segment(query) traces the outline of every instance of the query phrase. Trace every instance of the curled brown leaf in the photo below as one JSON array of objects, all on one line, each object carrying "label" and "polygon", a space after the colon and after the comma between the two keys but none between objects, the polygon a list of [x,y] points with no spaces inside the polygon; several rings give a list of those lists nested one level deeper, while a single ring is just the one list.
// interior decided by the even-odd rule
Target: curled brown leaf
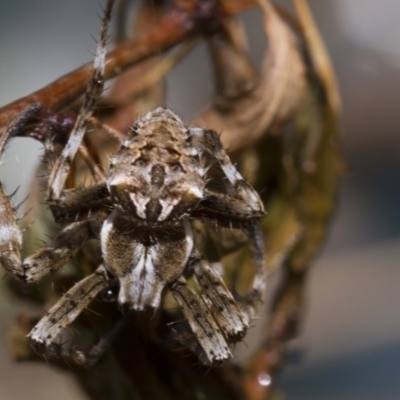
[{"label": "curled brown leaf", "polygon": [[[254,83],[254,75],[251,70],[247,56],[239,46],[227,41],[218,43],[211,41],[211,46],[219,46],[219,58],[215,57],[216,51],[213,52],[215,63],[219,66],[223,63],[227,68],[216,76],[220,81],[218,87],[224,86],[220,83],[226,74],[232,74],[231,69],[243,66],[235,76],[236,81],[247,81],[247,86],[242,82],[240,86],[242,91],[224,90],[226,85],[220,91],[214,104],[200,115],[196,122],[200,125],[206,125],[220,132],[223,144],[233,152],[252,145],[258,141],[273,124],[281,124],[288,120],[297,110],[303,97],[305,86],[305,66],[294,34],[275,9],[268,1],[261,2],[264,13],[264,25],[268,43],[268,49],[265,54],[262,69],[259,77]],[[224,56],[228,60],[220,60]]]}]

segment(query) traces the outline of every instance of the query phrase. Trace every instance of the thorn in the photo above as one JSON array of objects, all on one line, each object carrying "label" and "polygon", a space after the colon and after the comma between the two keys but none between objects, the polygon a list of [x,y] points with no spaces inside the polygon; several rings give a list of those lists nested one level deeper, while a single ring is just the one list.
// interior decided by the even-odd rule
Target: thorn
[{"label": "thorn", "polygon": [[7,197],[10,201],[12,198],[17,192],[20,188],[20,185],[18,185],[16,189],[9,195],[7,195]]},{"label": "thorn", "polygon": [[17,211],[19,208],[20,207],[23,205],[28,198],[29,197],[29,193],[23,200],[18,203],[13,207],[14,211]]}]

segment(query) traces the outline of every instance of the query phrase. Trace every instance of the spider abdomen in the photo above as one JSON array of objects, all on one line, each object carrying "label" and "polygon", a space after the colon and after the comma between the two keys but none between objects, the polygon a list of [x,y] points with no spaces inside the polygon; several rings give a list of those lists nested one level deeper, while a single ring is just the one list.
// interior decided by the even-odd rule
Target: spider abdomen
[{"label": "spider abdomen", "polygon": [[189,222],[183,222],[179,225],[170,226],[167,230],[151,229],[141,226],[135,226],[131,220],[127,220],[115,210],[104,223],[101,233],[101,242],[103,259],[107,268],[112,275],[119,279],[120,285],[120,292],[118,298],[119,303],[127,305],[136,310],[142,310],[148,307],[155,308],[159,306],[163,289],[169,284],[178,278],[183,272],[193,248],[193,237]]}]

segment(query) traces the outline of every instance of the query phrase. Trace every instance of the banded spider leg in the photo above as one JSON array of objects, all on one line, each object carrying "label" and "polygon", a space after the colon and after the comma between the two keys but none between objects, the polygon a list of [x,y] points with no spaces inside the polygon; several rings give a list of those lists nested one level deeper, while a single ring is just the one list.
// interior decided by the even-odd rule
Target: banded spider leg
[{"label": "banded spider leg", "polygon": [[[50,206],[56,221],[69,224],[58,235],[43,247],[27,258],[21,261],[22,234],[19,228],[15,210],[0,184],[0,207],[2,227],[0,229],[0,262],[12,276],[27,283],[37,282],[46,275],[55,271],[75,255],[90,238],[99,236],[101,225],[104,219],[104,211],[108,206],[106,199],[109,194],[105,182],[97,183],[91,186],[74,189],[64,189],[64,185],[96,104],[102,92],[107,28],[110,20],[113,1],[108,0],[105,11],[91,79],[87,88],[85,98],[74,126],[67,141],[63,138],[49,135],[42,139],[45,147],[44,162],[50,172],[46,203]],[[36,326],[29,335],[38,349],[49,357],[67,356],[69,350],[60,348],[56,351],[54,340],[62,330],[74,320],[97,294],[109,285],[108,275],[104,267],[100,266],[97,270],[78,283],[62,296],[46,315]],[[9,140],[23,130],[25,123],[41,109],[40,104],[34,104],[25,110],[13,120],[0,139],[0,156],[2,156]],[[75,361],[83,363],[84,353],[75,352]]]}]

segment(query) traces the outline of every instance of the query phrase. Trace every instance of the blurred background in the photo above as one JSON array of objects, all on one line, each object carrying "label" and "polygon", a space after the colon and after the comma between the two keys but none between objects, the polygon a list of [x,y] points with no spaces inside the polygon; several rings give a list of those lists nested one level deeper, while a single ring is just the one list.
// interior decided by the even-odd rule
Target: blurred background
[{"label": "blurred background", "polygon": [[[291,357],[280,378],[280,387],[289,399],[394,400],[400,399],[400,381],[398,377],[400,366],[400,224],[400,63],[400,5],[398,0],[308,0],[335,65],[343,100],[343,148],[349,169],[342,183],[339,208],[327,244],[314,264],[308,284],[308,303],[301,337],[291,343]],[[89,51],[94,49],[99,26],[100,1],[60,0],[0,0],[0,107],[39,88],[93,58]],[[43,364],[14,364],[6,351],[4,342],[0,340],[0,400],[18,399],[43,400],[86,399],[69,377]],[[212,97],[211,69],[208,64],[204,47],[200,47],[170,75],[168,82],[169,105],[188,122]],[[31,179],[41,146],[29,139],[14,139],[0,171],[8,192]],[[263,45],[261,19],[256,11],[245,13],[255,63],[260,62]],[[8,321],[19,309],[10,296],[0,290],[0,335],[4,335]],[[187,96],[188,91],[195,94],[189,103]]]}]

